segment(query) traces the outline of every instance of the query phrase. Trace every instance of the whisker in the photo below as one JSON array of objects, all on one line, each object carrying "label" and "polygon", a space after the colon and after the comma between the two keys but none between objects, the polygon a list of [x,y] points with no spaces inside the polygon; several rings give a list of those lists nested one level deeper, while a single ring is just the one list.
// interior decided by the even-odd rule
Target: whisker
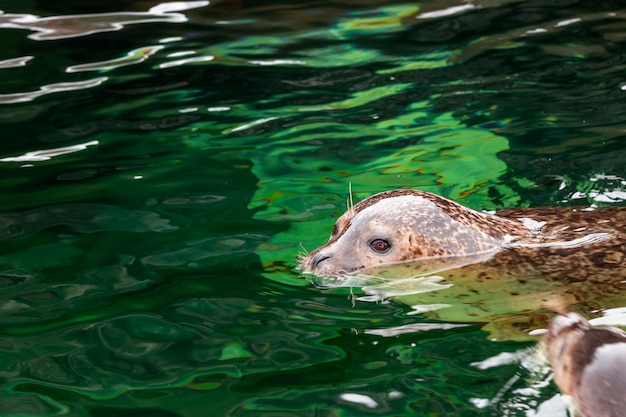
[{"label": "whisker", "polygon": [[299,245],[300,249],[304,252],[305,256],[309,254],[309,251],[303,246],[302,242],[299,242]]},{"label": "whisker", "polygon": [[301,265],[305,259],[308,255],[301,252],[299,252],[296,256],[296,260],[299,266],[300,265]]},{"label": "whisker", "polygon": [[347,208],[350,213],[353,209],[354,205],[353,199],[352,184],[353,183],[349,182],[349,196],[347,202]]}]

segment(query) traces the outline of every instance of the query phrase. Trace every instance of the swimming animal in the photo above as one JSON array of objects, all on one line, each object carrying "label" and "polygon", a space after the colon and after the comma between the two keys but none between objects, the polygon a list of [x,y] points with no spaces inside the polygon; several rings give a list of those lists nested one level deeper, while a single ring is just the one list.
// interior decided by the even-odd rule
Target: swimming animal
[{"label": "swimming animal", "polygon": [[570,313],[566,315],[559,315],[553,318],[544,339],[545,350],[553,368],[554,380],[564,394],[569,395],[574,409],[585,417],[621,417],[625,415],[626,405],[626,333],[618,328],[606,328],[593,326],[579,314]]},{"label": "swimming animal", "polygon": [[[491,214],[477,211],[435,194],[417,190],[401,189],[376,194],[358,203],[337,219],[328,242],[302,258],[298,267],[304,274],[314,274],[313,283],[320,287],[361,287],[369,300],[392,297],[411,306],[418,312],[436,311],[435,317],[450,321],[488,323],[485,330],[515,326],[525,331],[545,326],[554,313],[569,311],[574,304],[587,311],[601,307],[621,306],[619,299],[625,287],[626,270],[623,266],[626,249],[626,208],[609,208],[590,211],[568,208],[529,208],[507,209]],[[616,303],[610,306],[611,297]]]}]

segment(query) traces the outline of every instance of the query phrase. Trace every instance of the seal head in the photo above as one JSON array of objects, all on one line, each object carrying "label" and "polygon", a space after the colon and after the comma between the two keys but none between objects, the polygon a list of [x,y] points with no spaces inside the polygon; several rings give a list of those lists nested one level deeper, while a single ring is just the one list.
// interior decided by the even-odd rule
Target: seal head
[{"label": "seal head", "polygon": [[617,328],[593,326],[581,316],[575,313],[565,315],[557,315],[551,321],[548,333],[543,337],[546,351],[554,372],[554,380],[564,393],[570,395],[575,408],[586,417],[622,417],[626,408],[626,351],[626,333]]},{"label": "seal head", "polygon": [[[299,267],[305,273],[311,273],[320,276],[334,277],[352,275],[381,276],[387,274],[397,277],[436,272],[442,268],[456,267],[483,260],[524,232],[516,222],[472,210],[448,199],[423,191],[403,189],[379,193],[360,202],[343,214],[337,221],[327,244],[317,249],[302,259]],[[403,272],[397,270],[389,271],[395,266],[402,265]]]}]

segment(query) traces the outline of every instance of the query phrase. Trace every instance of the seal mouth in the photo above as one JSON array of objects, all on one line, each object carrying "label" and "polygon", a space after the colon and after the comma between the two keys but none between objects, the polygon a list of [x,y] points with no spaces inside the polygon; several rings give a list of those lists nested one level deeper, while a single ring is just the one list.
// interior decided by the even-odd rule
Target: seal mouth
[{"label": "seal mouth", "polygon": [[315,276],[309,279],[314,286],[319,289],[328,289],[344,287],[365,287],[371,284],[371,278],[369,277],[354,275],[343,275],[339,276]]},{"label": "seal mouth", "polygon": [[302,275],[308,275],[306,278],[317,288],[324,289],[351,286],[363,286],[368,284],[369,277],[363,276],[358,269],[351,271],[334,269],[329,265],[322,265],[320,268],[320,263],[325,260],[331,257],[323,254],[315,264],[313,259],[308,260],[304,259],[296,268]]}]

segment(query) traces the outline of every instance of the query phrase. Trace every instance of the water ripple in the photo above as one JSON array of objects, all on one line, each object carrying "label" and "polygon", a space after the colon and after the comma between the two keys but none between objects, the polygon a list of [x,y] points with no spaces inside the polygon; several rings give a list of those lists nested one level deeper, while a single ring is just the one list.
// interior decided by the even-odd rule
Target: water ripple
[{"label": "water ripple", "polygon": [[0,12],[0,28],[16,28],[34,31],[28,38],[39,41],[65,39],[105,32],[122,30],[126,25],[142,23],[179,23],[187,21],[186,16],[180,13],[171,13],[207,6],[209,1],[191,1],[189,2],[170,2],[162,3],[145,12],[123,12],[42,17],[24,14],[9,14]]},{"label": "water ripple", "polygon": [[140,63],[148,59],[152,55],[165,47],[161,45],[156,46],[148,46],[133,50],[127,53],[124,57],[103,61],[83,64],[75,65],[68,67],[66,71],[70,73],[72,72],[91,71],[99,71],[110,70],[124,66]]},{"label": "water ripple", "polygon": [[39,90],[27,92],[7,94],[0,94],[0,104],[6,104],[19,103],[31,101],[41,96],[54,93],[68,91],[81,90],[98,86],[105,82],[109,78],[105,77],[100,77],[89,80],[81,81],[55,83],[41,86]]},{"label": "water ripple", "polygon": [[34,56],[23,56],[25,57],[21,57],[0,61],[0,69],[7,68],[21,67],[26,65],[28,62],[34,58]]},{"label": "water ripple", "polygon": [[91,146],[97,145],[99,142],[95,140],[81,144],[51,149],[27,152],[26,154],[14,157],[7,157],[0,159],[0,162],[36,162],[49,160],[53,157],[81,151]]}]

